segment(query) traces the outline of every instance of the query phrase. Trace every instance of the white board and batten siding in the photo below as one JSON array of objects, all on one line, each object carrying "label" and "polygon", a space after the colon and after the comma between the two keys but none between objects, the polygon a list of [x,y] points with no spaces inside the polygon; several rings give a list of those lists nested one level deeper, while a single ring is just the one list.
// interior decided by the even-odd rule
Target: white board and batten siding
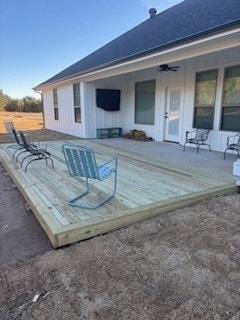
[{"label": "white board and batten siding", "polygon": [[[45,124],[46,128],[84,138],[96,138],[96,128],[122,127],[124,134],[133,129],[142,130],[146,132],[147,136],[151,137],[156,141],[163,141],[165,138],[165,115],[167,99],[167,92],[168,88],[175,87],[181,88],[183,95],[183,106],[181,113],[179,139],[179,143],[183,144],[185,140],[185,132],[193,129],[194,101],[195,80],[196,72],[204,71],[214,69],[218,69],[218,83],[216,97],[214,124],[214,128],[211,132],[210,143],[213,150],[224,151],[226,144],[227,137],[235,132],[228,132],[220,131],[221,107],[224,72],[226,66],[240,65],[240,50],[239,47],[228,49],[176,62],[171,63],[180,67],[177,72],[157,72],[157,68],[150,68],[107,78],[96,80],[89,82],[85,78],[81,85],[81,103],[82,123],[78,124],[74,122],[73,93],[72,84],[58,87],[59,116],[59,120],[54,120],[53,94],[51,89],[43,92],[45,119]],[[155,121],[154,125],[143,125],[135,124],[134,118],[135,100],[135,83],[142,81],[152,80],[156,79],[155,114]],[[121,98],[120,111],[107,112],[101,109],[96,106],[96,88],[117,89],[121,89]]]},{"label": "white board and batten siding", "polygon": [[[81,108],[82,119],[82,123],[75,123],[74,118],[73,93],[72,83],[71,85],[57,87],[58,97],[58,104],[59,120],[55,120],[54,117],[53,91],[52,89],[43,92],[44,112],[45,124],[45,128],[48,129],[63,133],[66,133],[74,136],[83,137],[85,136],[84,108]],[[85,94],[84,93],[81,87],[81,94]]]}]

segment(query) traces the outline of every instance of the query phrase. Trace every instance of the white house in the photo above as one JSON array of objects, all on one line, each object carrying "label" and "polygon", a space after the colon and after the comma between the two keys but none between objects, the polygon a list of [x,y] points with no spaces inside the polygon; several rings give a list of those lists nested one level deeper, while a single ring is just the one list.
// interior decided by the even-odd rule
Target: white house
[{"label": "white house", "polygon": [[[38,86],[34,89],[42,92],[44,108],[45,128],[85,138],[95,138],[97,134],[97,129],[119,127],[126,133],[133,129],[143,130],[156,141],[170,141],[183,144],[185,140],[185,132],[197,128],[211,128],[210,143],[213,150],[222,151],[226,148],[226,137],[240,131],[240,0],[186,0],[156,15],[156,9],[149,9],[150,16],[147,20]],[[114,95],[105,109],[118,109],[118,96],[120,92],[120,101],[119,110],[109,111],[97,106],[96,94],[104,94],[99,99],[105,99],[110,92]],[[114,89],[117,91],[97,91],[97,89]],[[172,69],[167,67],[179,67]]]}]

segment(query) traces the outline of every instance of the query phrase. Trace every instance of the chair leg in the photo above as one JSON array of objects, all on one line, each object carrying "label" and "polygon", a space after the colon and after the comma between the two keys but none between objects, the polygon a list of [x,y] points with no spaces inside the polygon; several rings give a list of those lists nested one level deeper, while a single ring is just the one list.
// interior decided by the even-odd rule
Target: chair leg
[{"label": "chair leg", "polygon": [[86,179],[86,189],[83,193],[76,197],[68,201],[68,204],[71,206],[88,209],[95,209],[97,208],[108,201],[109,200],[114,197],[116,190],[117,176],[117,172],[114,172],[115,175],[114,180],[114,185],[113,192],[105,198],[100,202],[99,202],[95,205],[89,206],[91,205],[79,204],[78,205],[77,201],[87,194],[88,194],[90,190],[89,191],[89,186],[88,179]]},{"label": "chair leg", "polygon": [[[19,148],[15,150],[12,157],[13,160],[15,156],[18,151],[20,151],[22,152],[19,153],[19,156],[23,151],[20,150],[23,150],[23,148],[19,147]],[[18,156],[17,155],[17,157],[18,157]]]},{"label": "chair leg", "polygon": [[23,163],[25,160],[26,159],[33,156],[32,154],[25,156],[22,160],[20,166],[21,168],[23,165]]},{"label": "chair leg", "polygon": [[240,154],[238,149],[234,149],[227,148],[224,153],[224,160],[225,160],[227,152],[227,150],[231,150],[234,151],[235,150],[237,153],[239,159],[240,155]]},{"label": "chair leg", "polygon": [[[47,161],[49,158],[51,161],[52,167],[54,170],[54,164],[52,158],[48,157],[44,157],[42,158],[35,158],[29,161],[25,167],[25,171],[24,169],[25,173],[27,171],[27,167],[30,166],[28,165],[34,161],[41,160],[45,159],[46,161],[46,165],[48,164]],[[30,155],[26,157],[22,160],[21,165],[22,166],[24,160],[28,157],[30,157],[34,155]]]},{"label": "chair leg", "polygon": [[200,145],[193,143],[194,142],[185,142],[183,146],[183,151],[185,151],[185,147],[187,143],[191,144],[189,145],[195,144],[197,148],[197,152],[198,154],[198,150],[200,146]]},{"label": "chair leg", "polygon": [[200,145],[198,144],[196,144],[197,148],[197,155],[199,153],[199,149]]},{"label": "chair leg", "polygon": [[209,144],[203,143],[199,144],[196,144],[197,148],[197,153],[198,155],[199,151],[201,145],[205,145],[208,146],[210,152],[211,152],[211,148]]},{"label": "chair leg", "polygon": [[18,154],[16,158],[16,162],[17,162],[20,155],[26,152],[27,152],[29,151],[26,150],[22,151]]},{"label": "chair leg", "polygon": [[209,144],[204,144],[207,145],[209,148],[210,153],[211,152],[211,148]]},{"label": "chair leg", "polygon": [[51,162],[53,170],[54,168],[54,163],[52,158],[50,157],[46,157],[46,165],[48,165],[47,160],[48,162],[48,158]]},{"label": "chair leg", "polygon": [[223,158],[225,161],[226,157],[226,154],[228,149],[227,148],[224,152],[224,156]]},{"label": "chair leg", "polygon": [[85,184],[86,188],[85,191],[78,196],[68,201],[68,203],[70,206],[86,208],[90,208],[90,207],[77,204],[76,201],[77,201],[85,195],[89,193],[89,185],[87,177],[85,181],[86,185]]}]

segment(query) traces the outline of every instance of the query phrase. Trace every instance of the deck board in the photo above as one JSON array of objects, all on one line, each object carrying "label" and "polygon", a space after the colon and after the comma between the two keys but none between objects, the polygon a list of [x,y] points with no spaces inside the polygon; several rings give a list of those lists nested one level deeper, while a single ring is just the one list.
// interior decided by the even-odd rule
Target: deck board
[{"label": "deck board", "polygon": [[[46,232],[54,247],[58,247],[118,228],[133,222],[142,220],[195,202],[210,196],[232,192],[238,189],[232,180],[213,174],[207,174],[197,169],[160,161],[160,159],[152,158],[134,153],[108,147],[91,140],[75,140],[70,143],[87,145],[93,147],[100,162],[104,162],[111,156],[118,156],[118,175],[116,196],[105,204],[95,210],[75,208],[67,205],[67,201],[80,193],[83,188],[83,179],[69,177],[61,149],[62,145],[68,141],[47,141],[47,150],[53,155],[55,169],[47,166],[44,161],[37,161],[30,164],[26,173],[19,167],[24,155],[20,156],[18,163],[12,160],[12,150],[5,145],[1,145],[0,159],[6,169],[29,204],[33,212]],[[103,184],[95,181],[91,182],[91,192],[90,196],[93,201],[110,190],[112,181],[105,180]]]}]

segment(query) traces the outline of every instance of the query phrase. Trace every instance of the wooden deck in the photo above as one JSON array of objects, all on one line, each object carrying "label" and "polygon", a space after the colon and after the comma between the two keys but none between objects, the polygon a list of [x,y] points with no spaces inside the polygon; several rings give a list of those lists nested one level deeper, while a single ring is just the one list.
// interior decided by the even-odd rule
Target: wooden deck
[{"label": "wooden deck", "polygon": [[[66,204],[67,200],[79,194],[83,188],[82,180],[75,178],[69,177],[62,153],[61,146],[69,141],[47,142],[47,148],[53,156],[55,168],[47,167],[44,161],[37,161],[30,164],[26,174],[19,164],[12,160],[13,149],[4,144],[0,148],[0,160],[18,188],[30,206],[33,212],[48,236],[52,244],[56,248],[104,233],[125,226],[134,222],[150,218],[159,214],[163,213],[195,203],[206,198],[231,193],[238,190],[233,180],[214,175],[205,173],[195,169],[178,166],[134,153],[108,147],[91,140],[76,140],[68,142],[91,146],[97,152],[100,163],[112,156],[118,156],[118,175],[116,196],[104,205],[95,210],[75,208]],[[96,183],[91,183],[92,190],[90,201],[94,201],[109,190],[111,181],[110,182]]]}]

